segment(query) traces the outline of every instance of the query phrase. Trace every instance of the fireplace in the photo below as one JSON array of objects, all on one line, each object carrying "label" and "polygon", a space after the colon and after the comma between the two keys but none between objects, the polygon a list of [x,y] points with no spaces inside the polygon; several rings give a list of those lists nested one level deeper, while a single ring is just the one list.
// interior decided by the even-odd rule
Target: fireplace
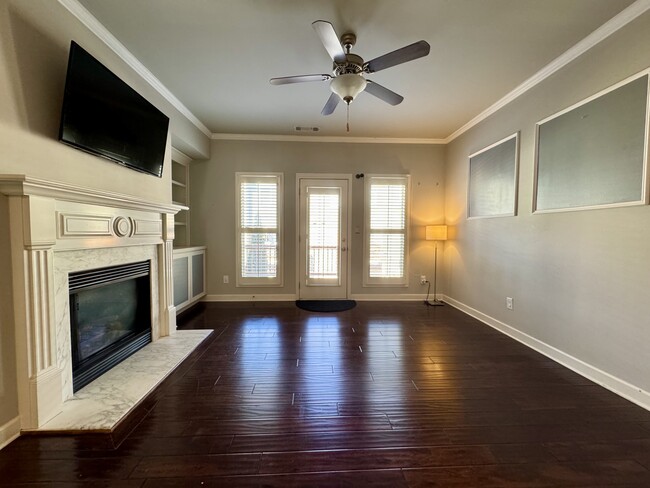
[{"label": "fireplace", "polygon": [[[93,377],[112,368],[111,361],[120,361],[144,343],[156,341],[175,332],[176,311],[172,299],[172,270],[174,227],[174,214],[183,207],[174,204],[153,202],[138,197],[38,179],[23,175],[0,175],[0,208],[9,219],[0,219],[0,231],[10,236],[10,253],[2,253],[0,268],[12,270],[8,291],[13,299],[13,307],[2,309],[3,323],[14,324],[15,341],[17,405],[19,414],[9,427],[0,426],[0,441],[6,433],[39,429],[64,411],[64,403],[69,404],[82,392],[72,393]],[[113,288],[119,296],[127,292],[131,297],[127,305],[110,304],[108,312],[94,305],[90,312],[84,311],[85,305]],[[93,331],[96,318],[103,316],[109,324],[109,331],[99,335]],[[76,274],[93,270],[103,272],[112,267],[107,284],[89,274]],[[131,267],[130,262],[145,266],[130,275],[110,276],[115,270],[119,274]],[[75,332],[71,330],[72,315],[78,324],[88,322]],[[130,323],[128,329],[116,324]]]},{"label": "fireplace", "polygon": [[69,274],[69,287],[73,390],[75,392],[143,347],[151,341],[151,318],[150,261],[135,263],[77,272]]}]

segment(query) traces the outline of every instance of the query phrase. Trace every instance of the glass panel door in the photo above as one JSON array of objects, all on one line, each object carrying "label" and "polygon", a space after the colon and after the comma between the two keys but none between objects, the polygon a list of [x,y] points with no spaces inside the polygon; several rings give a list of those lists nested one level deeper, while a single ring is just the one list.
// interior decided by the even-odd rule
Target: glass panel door
[{"label": "glass panel door", "polygon": [[299,241],[300,245],[299,288],[300,299],[324,299],[347,298],[347,202],[348,180],[339,180],[310,178],[300,180],[300,218]]}]

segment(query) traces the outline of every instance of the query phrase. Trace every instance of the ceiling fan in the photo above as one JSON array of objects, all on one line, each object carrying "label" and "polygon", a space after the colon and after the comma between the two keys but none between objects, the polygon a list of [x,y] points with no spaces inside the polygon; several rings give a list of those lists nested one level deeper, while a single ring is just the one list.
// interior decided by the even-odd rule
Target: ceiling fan
[{"label": "ceiling fan", "polygon": [[377,83],[365,78],[363,74],[369,74],[426,56],[430,51],[430,46],[424,39],[366,62],[358,55],[349,52],[356,42],[356,35],[352,33],[345,33],[339,38],[330,22],[319,20],[311,24],[333,61],[333,75],[325,74],[313,74],[274,78],[269,79],[272,85],[279,85],[315,81],[330,81],[330,88],[332,92],[321,112],[322,115],[329,115],[333,113],[338,104],[342,99],[348,106],[360,92],[365,91],[392,105],[397,105],[403,101],[403,97]]}]

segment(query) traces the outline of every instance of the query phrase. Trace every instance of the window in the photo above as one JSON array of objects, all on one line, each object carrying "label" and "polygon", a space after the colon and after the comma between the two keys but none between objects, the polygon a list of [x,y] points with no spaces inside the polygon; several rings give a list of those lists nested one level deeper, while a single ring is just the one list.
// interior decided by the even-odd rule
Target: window
[{"label": "window", "polygon": [[314,279],[321,283],[340,284],[340,253],[339,249],[340,235],[340,188],[318,188],[309,193],[308,204],[308,222],[309,232],[308,236],[309,268],[308,276],[310,285]]},{"label": "window", "polygon": [[237,201],[237,286],[282,286],[282,245],[281,222],[283,174],[236,173]]},{"label": "window", "polygon": [[366,176],[365,185],[366,203],[364,281],[364,285],[390,285],[407,286],[408,210],[409,176]]}]

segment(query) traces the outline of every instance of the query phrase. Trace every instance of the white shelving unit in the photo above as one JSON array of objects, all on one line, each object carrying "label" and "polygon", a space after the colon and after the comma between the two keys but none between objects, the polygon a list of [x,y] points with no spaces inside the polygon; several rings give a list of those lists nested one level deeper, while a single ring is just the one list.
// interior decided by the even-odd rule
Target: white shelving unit
[{"label": "white shelving unit", "polygon": [[[189,207],[189,197],[190,193],[189,182],[189,165],[191,161],[189,157],[177,150],[172,149],[172,199],[174,203]],[[186,247],[190,245],[190,210],[181,210],[175,217],[175,232],[174,247]]]},{"label": "white shelving unit", "polygon": [[[175,234],[173,256],[173,287],[174,303],[177,313],[184,311],[205,296],[206,250],[205,246],[190,246],[190,212],[189,208],[178,212],[175,217]],[[174,203],[188,207],[190,202],[190,187],[189,170],[191,159],[180,151],[172,148],[172,199]]]}]

